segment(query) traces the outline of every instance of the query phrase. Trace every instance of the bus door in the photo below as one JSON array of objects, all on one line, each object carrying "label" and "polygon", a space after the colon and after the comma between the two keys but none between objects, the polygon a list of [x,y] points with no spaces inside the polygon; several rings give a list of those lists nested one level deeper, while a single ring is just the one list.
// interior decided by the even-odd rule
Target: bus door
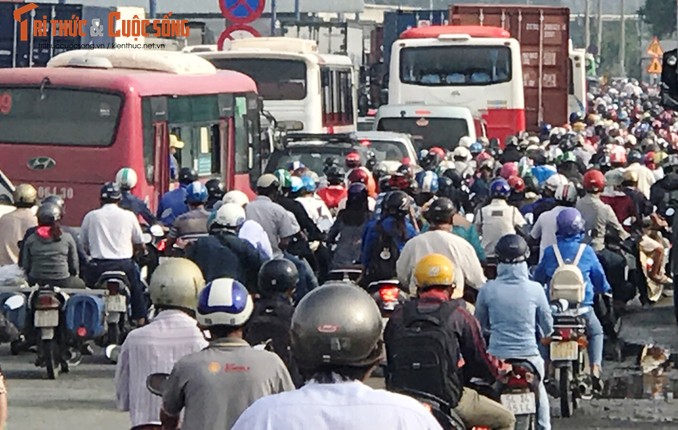
[{"label": "bus door", "polygon": [[[151,110],[152,120],[151,119],[153,138],[153,153],[154,157],[151,171],[146,174],[152,178],[152,184],[154,188],[154,200],[157,202],[162,195],[169,190],[170,178],[170,170],[169,137],[167,125],[167,99],[164,97],[152,97],[149,101]],[[147,163],[146,168],[149,168]]]}]

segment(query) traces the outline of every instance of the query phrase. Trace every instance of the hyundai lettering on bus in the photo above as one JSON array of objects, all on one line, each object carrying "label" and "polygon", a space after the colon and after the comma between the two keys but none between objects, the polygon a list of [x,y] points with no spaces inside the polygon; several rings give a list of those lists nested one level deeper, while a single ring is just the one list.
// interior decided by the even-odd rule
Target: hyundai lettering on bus
[{"label": "hyundai lettering on bus", "polygon": [[488,137],[496,137],[502,141],[509,135],[525,130],[525,110],[520,50],[518,41],[510,37],[509,33],[501,28],[485,26],[431,26],[407,29],[393,45],[390,69],[389,92],[389,104],[426,104],[440,106],[454,106],[470,108],[476,122],[485,121]]},{"label": "hyundai lettering on bus", "polygon": [[306,133],[343,133],[355,131],[357,116],[355,73],[351,60],[347,56],[319,54],[315,41],[291,38],[275,37],[271,38],[255,38],[236,40],[231,43],[227,50],[218,52],[202,52],[197,54],[213,63],[217,68],[238,71],[251,77],[256,81],[259,92],[264,101],[264,108],[273,115],[280,125],[288,131],[302,131]]},{"label": "hyundai lettering on bus", "polygon": [[179,166],[194,168],[203,181],[213,177],[223,178],[228,189],[240,189],[251,194],[250,179],[256,180],[261,170],[259,140],[259,103],[254,80],[237,72],[219,71],[207,61],[194,55],[170,52],[130,50],[83,50],[63,53],[53,58],[46,68],[20,68],[0,70],[0,99],[5,100],[0,111],[0,159],[13,161],[3,164],[2,169],[14,183],[28,182],[35,185],[41,198],[55,193],[66,199],[66,224],[79,225],[86,212],[98,206],[100,186],[113,179],[121,167],[132,167],[140,178],[133,192],[155,209],[159,196],[174,186],[170,178],[170,139],[184,143],[174,154]]}]

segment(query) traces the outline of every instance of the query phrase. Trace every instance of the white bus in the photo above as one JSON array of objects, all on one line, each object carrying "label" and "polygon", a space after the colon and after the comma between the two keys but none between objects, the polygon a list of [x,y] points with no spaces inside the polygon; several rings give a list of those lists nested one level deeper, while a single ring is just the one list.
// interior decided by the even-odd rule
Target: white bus
[{"label": "white bus", "polygon": [[568,115],[577,112],[587,112],[587,80],[586,61],[587,54],[585,49],[573,49],[570,46],[569,57],[570,71],[569,71],[568,108]]},{"label": "white bus", "polygon": [[355,70],[348,56],[319,54],[315,41],[293,38],[274,37],[270,38],[252,38],[236,40],[226,47],[227,51],[211,52],[204,52],[197,54],[207,59],[217,68],[237,71],[248,75],[254,79],[257,84],[259,94],[264,100],[264,108],[274,116],[280,125],[291,131],[301,131],[309,133],[342,133],[355,131],[357,118],[357,90],[355,80]]}]

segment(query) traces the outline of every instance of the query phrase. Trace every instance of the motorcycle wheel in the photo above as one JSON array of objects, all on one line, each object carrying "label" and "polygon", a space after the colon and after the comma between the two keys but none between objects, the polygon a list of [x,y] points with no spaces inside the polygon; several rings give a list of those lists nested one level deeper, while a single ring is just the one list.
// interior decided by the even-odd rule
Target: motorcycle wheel
[{"label": "motorcycle wheel", "polygon": [[47,371],[48,379],[54,380],[58,377],[60,370],[60,364],[58,359],[58,355],[55,350],[57,345],[51,340],[42,340],[42,351]]},{"label": "motorcycle wheel", "polygon": [[517,415],[516,417],[515,430],[535,430],[535,425],[536,417],[533,415]]},{"label": "motorcycle wheel", "polygon": [[118,345],[120,340],[120,333],[119,324],[117,323],[109,323],[108,325],[107,332],[107,336],[108,344],[111,345]]},{"label": "motorcycle wheel", "polygon": [[559,386],[560,396],[561,416],[565,418],[571,417],[572,413],[575,408],[573,400],[573,394],[571,391],[571,385],[569,379],[569,367],[562,367],[559,371]]}]

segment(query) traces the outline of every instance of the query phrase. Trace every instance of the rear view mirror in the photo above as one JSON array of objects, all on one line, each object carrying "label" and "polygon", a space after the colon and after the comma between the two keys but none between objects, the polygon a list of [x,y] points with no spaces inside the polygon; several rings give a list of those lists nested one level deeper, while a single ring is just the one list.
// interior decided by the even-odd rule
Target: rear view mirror
[{"label": "rear view mirror", "polygon": [[142,235],[142,239],[143,243],[148,244],[152,242],[153,237],[151,234],[147,233],[143,233]]},{"label": "rear view mirror", "polygon": [[158,237],[163,237],[164,235],[164,230],[161,225],[155,224],[150,227],[150,232],[153,236]]},{"label": "rear view mirror", "polygon": [[20,309],[25,304],[26,300],[24,295],[22,294],[15,294],[7,299],[4,303],[4,307],[9,310],[13,311],[14,310]]},{"label": "rear view mirror", "polygon": [[169,378],[169,374],[163,373],[155,373],[148,376],[146,382],[147,389],[153,394],[157,396],[163,396],[166,384]]}]

